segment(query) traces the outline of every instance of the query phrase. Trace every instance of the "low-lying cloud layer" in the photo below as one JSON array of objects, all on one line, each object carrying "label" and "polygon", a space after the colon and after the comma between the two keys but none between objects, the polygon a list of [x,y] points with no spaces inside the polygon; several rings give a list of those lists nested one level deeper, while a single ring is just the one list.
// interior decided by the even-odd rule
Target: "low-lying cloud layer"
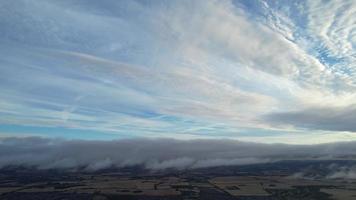
[{"label": "low-lying cloud layer", "polygon": [[41,169],[82,169],[94,171],[111,167],[126,167],[139,165],[151,170],[159,170],[171,168],[178,169],[198,168],[220,166],[240,165],[272,162],[281,160],[296,159],[332,159],[341,156],[352,156],[356,150],[356,146],[354,142],[346,143],[337,143],[317,145],[297,145],[249,143],[230,140],[185,140],[163,139],[133,139],[127,140],[105,141],[65,140],[32,137],[30,138],[4,138],[0,140],[0,168],[8,166],[29,166]]},{"label": "low-lying cloud layer", "polygon": [[334,162],[336,163],[326,164],[311,165],[307,167],[292,175],[293,178],[314,179],[341,179],[345,180],[350,179],[356,179],[356,166],[353,161],[353,163],[340,163]]},{"label": "low-lying cloud layer", "polygon": [[347,166],[345,167],[341,167],[338,169],[333,173],[329,174],[326,178],[331,179],[356,179],[356,166],[347,167]]}]

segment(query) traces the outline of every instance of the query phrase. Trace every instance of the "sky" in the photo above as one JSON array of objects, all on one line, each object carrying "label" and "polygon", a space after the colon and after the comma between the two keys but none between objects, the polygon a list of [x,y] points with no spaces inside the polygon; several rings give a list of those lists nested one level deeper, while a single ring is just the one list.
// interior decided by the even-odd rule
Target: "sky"
[{"label": "sky", "polygon": [[0,138],[37,136],[41,137],[88,140],[107,140],[144,138],[205,139],[227,139],[263,143],[313,144],[356,140],[356,1],[350,0],[304,0],[276,1],[251,0],[247,1],[211,0],[165,0],[120,1],[112,0],[20,0],[14,1],[0,0]]}]

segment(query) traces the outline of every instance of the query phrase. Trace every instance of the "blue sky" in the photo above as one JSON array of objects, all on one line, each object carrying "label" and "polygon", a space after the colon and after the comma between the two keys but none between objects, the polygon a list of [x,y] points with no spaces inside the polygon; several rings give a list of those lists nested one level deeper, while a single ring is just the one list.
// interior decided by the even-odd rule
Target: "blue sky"
[{"label": "blue sky", "polygon": [[0,0],[0,137],[27,136],[62,137],[72,139],[113,139],[147,137],[164,137],[182,139],[211,138],[228,138],[248,141],[272,143],[276,142],[304,144],[356,140],[356,15],[356,1],[262,1],[198,1],[127,1],[105,0],[101,1],[73,0],[24,0],[12,1]]}]

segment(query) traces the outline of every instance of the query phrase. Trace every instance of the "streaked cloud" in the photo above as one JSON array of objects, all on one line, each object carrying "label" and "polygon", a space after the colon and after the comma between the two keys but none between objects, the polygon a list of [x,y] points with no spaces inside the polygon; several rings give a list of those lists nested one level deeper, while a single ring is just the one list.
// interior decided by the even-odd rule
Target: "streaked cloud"
[{"label": "streaked cloud", "polygon": [[347,107],[326,107],[310,108],[306,110],[292,112],[280,113],[275,113],[268,116],[267,117],[270,121],[278,123],[286,124],[290,124],[298,126],[312,129],[316,129],[336,131],[343,131],[356,132],[356,123],[355,125],[356,117],[356,109],[355,105]]},{"label": "streaked cloud", "polygon": [[[40,128],[46,127],[62,130],[94,131],[119,137],[232,138],[243,140],[272,142],[279,138],[280,142],[290,143],[291,139],[308,136],[313,139],[312,143],[327,141],[353,140],[356,95],[355,52],[355,3],[351,1],[290,1],[286,2],[258,1],[122,1],[107,0],[98,2],[78,1],[29,1],[22,0],[14,2],[0,1],[0,125],[0,133],[9,135],[6,125]],[[18,130],[18,136],[27,132]]]}]

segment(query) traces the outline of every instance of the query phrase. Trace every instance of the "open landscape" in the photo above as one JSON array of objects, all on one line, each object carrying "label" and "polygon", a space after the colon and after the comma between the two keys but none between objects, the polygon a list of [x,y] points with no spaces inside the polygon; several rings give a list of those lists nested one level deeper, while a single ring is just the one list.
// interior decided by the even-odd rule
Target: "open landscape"
[{"label": "open landscape", "polygon": [[0,0],[0,200],[356,200],[356,0]]},{"label": "open landscape", "polygon": [[[112,200],[119,199],[126,200],[212,200],[216,199],[223,200],[282,200],[286,199],[297,200],[352,200],[356,198],[356,180],[351,179],[322,177],[321,170],[327,170],[330,165],[334,165],[340,161],[305,162],[301,161],[284,161],[278,163],[223,167],[219,167],[179,171],[175,170],[153,171],[146,170],[139,167],[134,168],[110,169],[94,172],[82,172],[51,170],[39,170],[23,168],[13,168],[9,167],[0,171],[0,199],[9,200],[65,199],[69,200],[73,199]],[[301,171],[314,174],[314,178],[307,176],[303,177],[296,175]],[[349,164],[356,164],[356,162],[341,161],[342,165]]]}]

